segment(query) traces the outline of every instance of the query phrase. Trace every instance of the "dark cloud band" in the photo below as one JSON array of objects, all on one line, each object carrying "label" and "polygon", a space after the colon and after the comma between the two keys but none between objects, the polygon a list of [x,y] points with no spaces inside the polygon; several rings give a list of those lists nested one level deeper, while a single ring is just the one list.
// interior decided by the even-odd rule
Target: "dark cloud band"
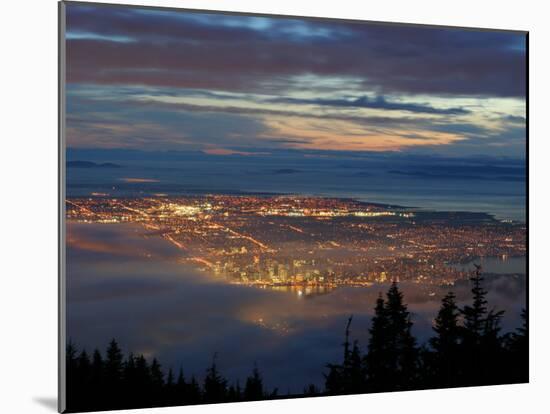
[{"label": "dark cloud band", "polygon": [[138,9],[68,5],[67,33],[80,34],[67,40],[68,82],[92,82],[112,84],[136,84],[185,87],[208,87],[226,90],[255,91],[292,87],[292,77],[307,74],[359,79],[365,87],[387,93],[423,93],[427,94],[525,97],[525,36],[516,33],[477,31],[423,27],[391,26],[315,20],[303,21],[279,18],[267,19],[263,30],[258,30],[251,17],[239,17],[230,22],[222,15],[190,14],[186,12],[149,13]]}]

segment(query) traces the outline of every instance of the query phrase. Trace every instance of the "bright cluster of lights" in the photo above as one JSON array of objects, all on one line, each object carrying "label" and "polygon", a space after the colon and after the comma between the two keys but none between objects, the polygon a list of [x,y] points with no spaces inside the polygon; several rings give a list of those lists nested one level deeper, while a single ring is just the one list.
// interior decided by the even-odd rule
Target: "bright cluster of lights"
[{"label": "bright cluster of lights", "polygon": [[198,214],[202,211],[201,210],[200,208],[196,206],[186,205],[170,204],[170,206],[172,210],[175,215],[184,216],[193,216]]}]

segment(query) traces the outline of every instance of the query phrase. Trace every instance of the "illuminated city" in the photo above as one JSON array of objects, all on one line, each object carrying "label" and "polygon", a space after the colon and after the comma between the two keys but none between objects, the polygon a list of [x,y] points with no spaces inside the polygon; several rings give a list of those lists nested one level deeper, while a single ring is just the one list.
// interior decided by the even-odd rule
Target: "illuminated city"
[{"label": "illuminated city", "polygon": [[68,3],[65,15],[65,85],[63,99],[62,180],[61,257],[66,276],[65,357],[70,412],[241,401],[322,395],[337,395],[527,382],[528,265],[526,35],[517,31],[475,29],[183,10]]},{"label": "illuminated city", "polygon": [[376,282],[407,281],[429,285],[451,285],[469,275],[448,264],[467,262],[480,257],[496,256],[505,258],[525,255],[525,225],[499,221],[486,214],[461,212],[432,212],[365,203],[349,199],[279,196],[274,197],[209,195],[210,196],[125,198],[92,197],[67,199],[67,219],[89,223],[139,223],[147,229],[149,235],[164,238],[182,250],[180,261],[192,263],[198,268],[224,278],[230,283],[277,289],[292,289],[301,294],[326,292],[339,286],[370,286]]}]

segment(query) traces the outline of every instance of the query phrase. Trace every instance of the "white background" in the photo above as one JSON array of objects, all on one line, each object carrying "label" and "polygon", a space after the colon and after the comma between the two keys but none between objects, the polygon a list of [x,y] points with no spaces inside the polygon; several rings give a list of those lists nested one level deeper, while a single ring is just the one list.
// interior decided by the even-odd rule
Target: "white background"
[{"label": "white background", "polygon": [[[0,137],[0,275],[2,284],[0,302],[0,413],[51,413],[55,411],[57,383],[57,5],[55,0],[12,0],[3,2],[0,17],[1,42]],[[350,412],[465,413],[489,412],[493,413],[548,412],[549,384],[549,286],[550,274],[545,253],[550,233],[546,216],[550,201],[547,197],[549,132],[548,127],[549,27],[543,1],[465,0],[442,1],[408,0],[364,1],[246,0],[144,1],[134,0],[138,4],[208,9],[435,24],[530,30],[530,271],[531,337],[531,384],[527,385],[337,397],[134,411],[135,412],[168,413],[184,411],[188,413],[275,413],[304,410],[321,413],[343,410]]]}]

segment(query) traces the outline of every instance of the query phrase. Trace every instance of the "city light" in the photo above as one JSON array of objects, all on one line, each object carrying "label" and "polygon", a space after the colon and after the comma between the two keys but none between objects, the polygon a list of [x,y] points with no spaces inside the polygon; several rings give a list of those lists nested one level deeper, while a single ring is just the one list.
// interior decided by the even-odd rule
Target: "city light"
[{"label": "city light", "polygon": [[210,195],[206,196],[122,198],[101,197],[97,194],[90,198],[74,198],[67,201],[67,219],[88,223],[138,223],[156,236],[164,238],[182,252],[181,263],[190,264],[234,284],[243,284],[261,288],[293,290],[299,297],[326,292],[341,286],[366,287],[399,279],[425,285],[451,285],[469,275],[449,264],[464,263],[480,257],[495,256],[504,259],[525,254],[525,225],[498,221],[487,215],[472,213],[430,213],[375,205],[347,199],[287,196],[274,197]]}]

